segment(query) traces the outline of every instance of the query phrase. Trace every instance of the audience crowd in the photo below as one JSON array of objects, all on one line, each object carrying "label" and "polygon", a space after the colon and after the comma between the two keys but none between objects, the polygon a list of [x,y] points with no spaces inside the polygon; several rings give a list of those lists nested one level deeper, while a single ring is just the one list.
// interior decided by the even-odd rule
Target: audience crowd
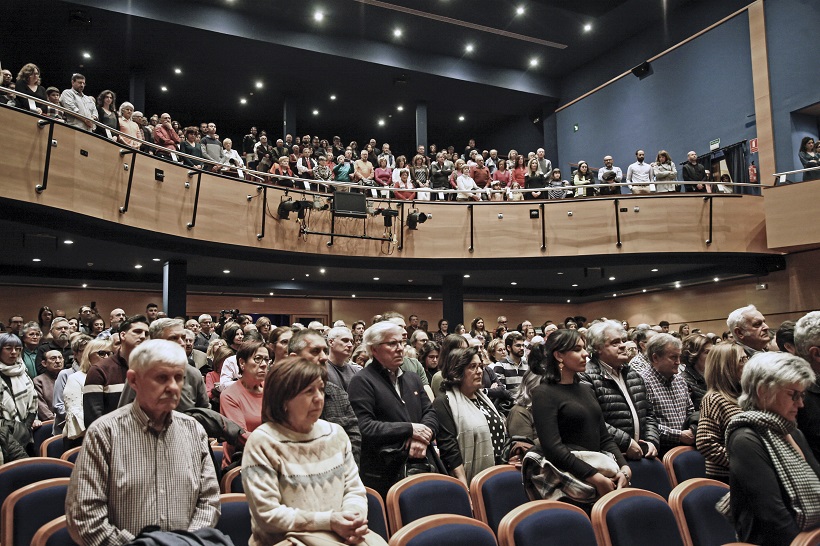
[{"label": "audience crowd", "polygon": [[[224,441],[222,472],[239,465],[250,502],[256,543],[268,543],[291,532],[335,534],[344,543],[379,543],[367,529],[363,485],[383,494],[405,476],[426,472],[450,474],[467,485],[476,474],[499,463],[519,465],[532,497],[561,499],[587,508],[601,495],[631,484],[630,460],[659,458],[675,446],[694,446],[705,456],[707,476],[731,485],[726,509],[741,540],[757,544],[788,544],[797,533],[820,524],[820,382],[820,310],[781,324],[773,336],[762,313],[751,305],[730,312],[722,334],[683,326],[674,332],[667,321],[633,326],[608,318],[569,317],[536,325],[527,319],[513,328],[502,315],[493,327],[477,316],[468,330],[440,319],[437,331],[428,331],[428,322],[389,311],[366,322],[274,326],[268,318],[223,311],[220,317],[168,318],[152,303],[141,314],[131,316],[117,307],[106,321],[92,305],[81,305],[75,318],[45,305],[34,320],[13,314],[0,335],[0,463],[32,456],[33,431],[49,420],[67,447],[83,446],[66,505],[71,536],[89,543],[104,537],[133,538],[148,524],[165,530],[211,528],[218,513],[216,474],[206,438]],[[124,508],[155,500],[146,474],[180,481],[174,506],[166,505],[157,517],[128,515]],[[197,468],[181,467],[168,458],[152,459],[157,442],[195,457]],[[319,469],[333,467],[340,473],[336,480]],[[296,452],[291,442],[306,442]]]},{"label": "audience crowd", "polygon": [[[215,123],[173,120],[171,113],[143,115],[127,100],[117,106],[117,96],[112,90],[104,90],[95,97],[85,94],[86,78],[81,74],[73,74],[68,90],[41,86],[39,67],[29,62],[19,72],[15,82],[10,70],[3,70],[3,87],[14,89],[14,93],[0,93],[0,102],[54,118],[69,125],[107,137],[125,146],[182,163],[191,168],[204,169],[230,176],[256,179],[283,186],[325,192],[331,188],[326,182],[343,183],[331,187],[335,190],[348,190],[347,184],[367,186],[371,195],[410,200],[503,201],[556,199],[627,193],[641,194],[677,192],[732,193],[733,188],[721,182],[732,182],[727,173],[711,173],[698,160],[697,154],[692,150],[679,170],[667,151],[661,150],[648,159],[643,148],[635,151],[635,161],[622,171],[609,154],[602,158],[602,166],[595,168],[581,159],[566,176],[546,156],[543,148],[523,153],[513,149],[504,154],[495,149],[478,148],[474,139],[470,139],[465,147],[421,145],[409,153],[395,155],[388,142],[379,144],[374,137],[361,146],[354,139],[345,145],[341,137],[324,138],[316,135],[288,135],[274,140],[254,126],[235,146],[232,138],[220,138]],[[803,140],[800,159],[808,166],[816,165],[813,139]],[[61,106],[64,111],[35,102],[33,98]]]}]

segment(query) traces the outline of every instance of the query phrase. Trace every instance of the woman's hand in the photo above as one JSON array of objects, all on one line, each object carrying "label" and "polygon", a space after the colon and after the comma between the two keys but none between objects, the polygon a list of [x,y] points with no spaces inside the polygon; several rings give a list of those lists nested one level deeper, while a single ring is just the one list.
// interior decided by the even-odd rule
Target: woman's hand
[{"label": "woman's hand", "polygon": [[631,482],[631,469],[627,466],[622,466],[616,477],[616,489],[621,489],[629,486]]},{"label": "woman's hand", "polygon": [[330,525],[332,531],[338,535],[348,544],[360,544],[364,539],[364,535],[368,532],[367,521],[360,515],[350,511],[335,511],[331,513]]},{"label": "woman's hand", "polygon": [[[599,471],[586,479],[587,483],[595,487],[599,496],[602,496],[615,489],[615,485],[612,480],[604,476]],[[619,476],[623,476],[620,473]]]}]

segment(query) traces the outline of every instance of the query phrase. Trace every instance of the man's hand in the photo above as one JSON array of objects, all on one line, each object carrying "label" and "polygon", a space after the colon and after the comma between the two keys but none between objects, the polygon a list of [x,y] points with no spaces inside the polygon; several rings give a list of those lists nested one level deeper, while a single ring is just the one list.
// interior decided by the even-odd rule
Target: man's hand
[{"label": "man's hand", "polygon": [[412,423],[413,431],[412,438],[425,444],[429,444],[432,440],[432,432],[430,428],[425,425],[418,423]]},{"label": "man's hand", "polygon": [[650,442],[646,442],[647,450],[645,455],[645,458],[652,459],[657,458],[658,454],[657,448],[654,444]]},{"label": "man's hand", "polygon": [[420,459],[426,457],[426,453],[428,444],[417,440],[411,440],[409,444],[409,458]]},{"label": "man's hand", "polygon": [[630,445],[625,453],[625,457],[630,460],[640,460],[643,456],[643,452],[639,444],[633,439],[630,440]]},{"label": "man's hand", "polygon": [[694,445],[695,441],[695,437],[691,430],[686,430],[681,432],[680,437],[680,443],[684,445]]}]

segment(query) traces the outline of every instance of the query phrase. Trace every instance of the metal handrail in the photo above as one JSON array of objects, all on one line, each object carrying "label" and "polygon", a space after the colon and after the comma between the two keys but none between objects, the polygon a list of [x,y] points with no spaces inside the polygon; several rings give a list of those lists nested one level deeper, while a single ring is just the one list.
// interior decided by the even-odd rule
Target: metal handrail
[{"label": "metal handrail", "polygon": [[[318,184],[341,188],[361,190],[365,193],[369,190],[392,193],[396,191],[418,193],[440,193],[445,194],[468,193],[478,195],[489,194],[490,188],[475,190],[468,190],[428,188],[395,188],[391,186],[377,186],[335,181],[325,181],[286,176],[243,168],[230,167],[253,176],[254,180],[240,179],[229,177],[233,180],[256,185],[263,184],[271,184],[270,179],[281,180],[290,180],[301,185]],[[206,164],[212,166],[225,167],[225,163],[220,163],[167,148],[106,126],[107,130],[116,135],[140,143],[139,147],[130,146],[118,140],[111,140],[119,146],[129,148],[128,152],[141,150],[143,146],[182,158],[187,158],[199,164]],[[18,91],[0,86],[0,93],[21,94],[35,102],[82,120],[100,124],[99,120],[95,120],[73,112],[61,106]],[[583,188],[609,188],[634,185],[627,182],[619,183],[600,183],[557,187],[529,188],[522,188],[515,190],[523,193],[542,192],[550,190]],[[759,183],[709,182],[664,181],[659,183],[672,183],[679,185],[719,184],[729,187],[764,187]],[[155,158],[186,168],[195,173],[200,169],[174,161],[164,157],[155,155]],[[38,114],[29,110],[21,110],[53,123],[60,121],[44,114]],[[286,190],[312,194],[319,193],[299,188],[282,187]],[[662,196],[677,192],[660,192],[662,193],[641,194],[638,196]],[[221,173],[205,169],[201,171],[216,175],[226,176]],[[407,201],[402,199],[387,199],[398,202]],[[495,201],[494,203],[510,203],[510,201]],[[788,174],[803,171],[793,171],[779,174]],[[627,195],[618,194],[619,198]],[[820,169],[817,167],[806,170]],[[374,199],[384,199],[375,196]],[[642,186],[647,184],[637,184]]]}]

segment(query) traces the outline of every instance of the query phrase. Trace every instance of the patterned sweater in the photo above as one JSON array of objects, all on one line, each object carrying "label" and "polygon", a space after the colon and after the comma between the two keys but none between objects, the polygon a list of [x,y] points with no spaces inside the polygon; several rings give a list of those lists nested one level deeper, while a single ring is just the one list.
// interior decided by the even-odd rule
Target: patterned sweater
[{"label": "patterned sweater", "polygon": [[298,433],[274,423],[264,423],[250,435],[243,454],[242,469],[242,482],[250,505],[253,535],[250,544],[254,546],[270,545],[282,541],[288,531],[329,531],[332,511],[350,511],[367,516],[366,494],[353,458],[350,442],[343,429],[338,425],[318,419],[310,433]]},{"label": "patterned sweater", "polygon": [[729,461],[725,443],[726,429],[729,422],[732,418],[742,412],[738,405],[732,402],[719,392],[709,390],[701,402],[700,416],[696,438],[696,447],[704,456],[706,460],[706,475],[711,478],[729,478]]}]

